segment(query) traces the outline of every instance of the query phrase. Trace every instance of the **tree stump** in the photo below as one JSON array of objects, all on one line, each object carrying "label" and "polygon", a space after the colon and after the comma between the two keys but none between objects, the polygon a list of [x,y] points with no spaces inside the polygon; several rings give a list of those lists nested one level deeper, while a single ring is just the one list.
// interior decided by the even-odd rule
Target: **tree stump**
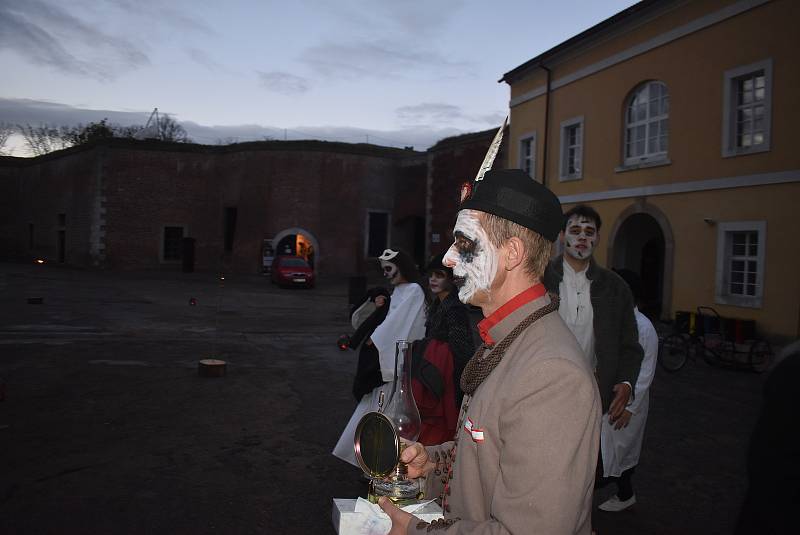
[{"label": "tree stump", "polygon": [[198,368],[199,375],[202,377],[221,377],[225,375],[226,369],[226,361],[215,359],[204,359],[199,361]]}]

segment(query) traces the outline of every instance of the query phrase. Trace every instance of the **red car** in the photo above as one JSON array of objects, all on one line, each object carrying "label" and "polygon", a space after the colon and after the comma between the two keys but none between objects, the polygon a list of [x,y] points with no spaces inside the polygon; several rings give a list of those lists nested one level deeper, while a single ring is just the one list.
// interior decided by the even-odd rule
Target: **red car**
[{"label": "red car", "polygon": [[309,288],[314,288],[314,272],[304,258],[297,256],[277,256],[273,262],[271,272],[271,281],[281,286],[301,286]]}]

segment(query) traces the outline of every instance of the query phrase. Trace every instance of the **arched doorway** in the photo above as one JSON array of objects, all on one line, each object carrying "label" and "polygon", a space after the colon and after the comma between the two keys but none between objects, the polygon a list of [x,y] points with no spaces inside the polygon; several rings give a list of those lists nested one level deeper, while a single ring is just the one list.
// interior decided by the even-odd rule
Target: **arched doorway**
[{"label": "arched doorway", "polygon": [[616,221],[609,237],[609,266],[616,268],[623,268],[631,270],[638,274],[642,281],[642,312],[653,318],[669,319],[671,310],[673,250],[674,244],[671,229],[665,215],[655,207],[640,201],[621,213]]},{"label": "arched doorway", "polygon": [[294,227],[279,232],[273,239],[272,242],[275,255],[289,255],[300,256],[306,259],[313,268],[318,271],[320,252],[318,243],[315,237],[305,229]]}]

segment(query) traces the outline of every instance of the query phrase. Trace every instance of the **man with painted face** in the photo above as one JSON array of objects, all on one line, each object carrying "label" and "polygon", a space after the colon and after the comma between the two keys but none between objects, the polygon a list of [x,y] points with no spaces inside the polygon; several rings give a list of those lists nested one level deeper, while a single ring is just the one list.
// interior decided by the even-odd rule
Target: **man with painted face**
[{"label": "man with painted face", "polygon": [[[384,276],[393,287],[390,301],[380,294],[375,299],[375,304],[378,309],[389,306],[385,318],[374,330],[365,344],[371,346],[371,350],[360,352],[359,358],[358,373],[371,380],[374,375],[376,383],[373,389],[362,396],[351,418],[333,451],[334,455],[358,467],[353,448],[355,430],[361,417],[368,411],[378,410],[378,400],[385,383],[394,380],[395,358],[395,345],[397,340],[415,341],[425,337],[425,296],[421,286],[416,281],[419,275],[413,259],[404,251],[387,249],[378,257]],[[366,358],[373,362],[365,362]]]},{"label": "man with painted face", "polygon": [[601,218],[595,210],[585,205],[577,205],[564,214],[564,224],[561,236],[565,253],[554,258],[549,264],[543,280],[548,290],[560,295],[559,313],[575,336],[582,348],[588,363],[595,371],[601,398],[604,417],[612,425],[622,416],[634,393],[633,388],[637,381],[643,356],[643,350],[638,341],[638,332],[634,311],[634,303],[629,287],[622,278],[612,271],[601,267],[594,261],[593,254],[599,240]]},{"label": "man with painted face", "polygon": [[379,503],[393,521],[391,534],[422,533],[441,528],[452,534],[589,534],[592,491],[599,441],[600,401],[593,375],[575,339],[557,312],[558,304],[548,296],[541,281],[553,241],[557,238],[561,225],[561,207],[556,195],[518,169],[488,171],[461,206],[454,229],[454,242],[444,257],[444,264],[452,268],[459,290],[459,300],[480,307],[485,317],[478,325],[483,343],[464,369],[461,382],[464,393],[455,440],[438,446],[407,445],[401,456],[412,477],[425,476],[425,493],[430,499],[440,495],[445,518],[430,525],[397,508],[383,497]]}]

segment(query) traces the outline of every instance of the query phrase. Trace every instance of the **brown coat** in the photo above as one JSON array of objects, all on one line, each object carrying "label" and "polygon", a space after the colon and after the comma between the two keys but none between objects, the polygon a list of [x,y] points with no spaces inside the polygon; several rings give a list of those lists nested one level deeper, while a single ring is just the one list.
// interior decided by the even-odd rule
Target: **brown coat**
[{"label": "brown coat", "polygon": [[[466,415],[483,433],[483,441],[477,441],[462,426],[457,432],[458,444],[447,503],[451,506],[444,518],[452,520],[458,518],[447,530],[447,534],[589,534],[592,493],[599,444],[600,400],[595,380],[575,339],[557,313],[553,312],[542,318],[524,331],[508,349],[501,362],[482,383],[469,401]],[[550,300],[545,296],[521,307],[492,328],[489,333],[498,342],[523,319]],[[446,476],[429,473],[426,484],[426,496],[434,497],[441,493]],[[446,459],[451,443],[427,448],[432,458]],[[413,518],[407,533],[426,533],[427,525]]]}]

